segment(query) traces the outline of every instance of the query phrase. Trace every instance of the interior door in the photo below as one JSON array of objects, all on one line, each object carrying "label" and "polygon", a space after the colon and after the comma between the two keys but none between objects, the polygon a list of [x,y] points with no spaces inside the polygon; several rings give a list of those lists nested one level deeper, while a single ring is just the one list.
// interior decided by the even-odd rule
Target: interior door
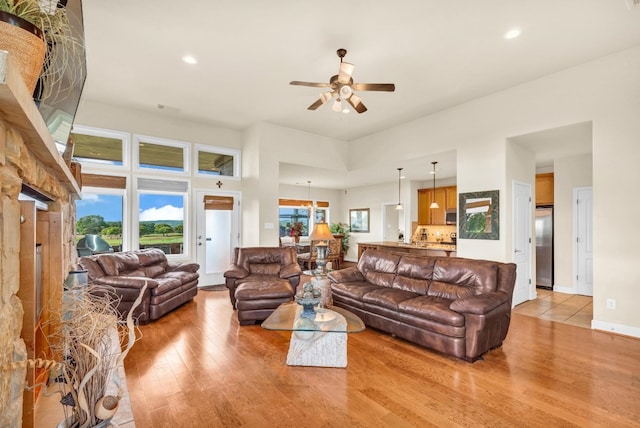
[{"label": "interior door", "polygon": [[239,246],[240,241],[239,230],[239,194],[226,192],[198,191],[197,196],[196,243],[196,258],[200,266],[200,275],[199,286],[215,285],[224,283],[223,274],[231,264],[232,256],[235,247]]},{"label": "interior door", "polygon": [[517,265],[516,280],[513,296],[512,305],[513,306],[533,298],[531,275],[531,217],[532,213],[531,190],[531,184],[513,181],[513,262]]},{"label": "interior door", "polygon": [[592,187],[586,188],[578,188],[574,189],[575,217],[576,267],[576,289],[578,294],[592,296],[593,294],[593,238],[592,225],[593,221],[592,198]]},{"label": "interior door", "polygon": [[398,241],[400,227],[399,220],[399,216],[404,210],[396,210],[396,204],[385,204],[383,212],[384,214],[383,225],[384,223],[383,237],[383,241]]}]

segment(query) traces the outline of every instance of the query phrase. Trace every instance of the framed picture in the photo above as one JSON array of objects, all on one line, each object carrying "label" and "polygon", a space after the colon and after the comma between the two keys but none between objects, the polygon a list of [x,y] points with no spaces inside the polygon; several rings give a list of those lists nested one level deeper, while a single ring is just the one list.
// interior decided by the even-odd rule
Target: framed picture
[{"label": "framed picture", "polygon": [[459,212],[458,217],[459,229],[458,238],[467,239],[476,239],[499,240],[499,190],[458,194],[459,196]]},{"label": "framed picture", "polygon": [[369,208],[364,208],[362,209],[349,209],[350,217],[350,231],[353,233],[369,233]]}]

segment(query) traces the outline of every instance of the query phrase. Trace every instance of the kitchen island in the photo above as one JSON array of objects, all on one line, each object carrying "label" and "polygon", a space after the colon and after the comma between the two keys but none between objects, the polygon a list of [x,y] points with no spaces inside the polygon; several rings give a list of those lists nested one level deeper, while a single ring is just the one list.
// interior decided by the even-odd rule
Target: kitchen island
[{"label": "kitchen island", "polygon": [[389,251],[418,254],[430,256],[438,256],[455,257],[456,253],[456,244],[449,242],[434,242],[428,241],[415,244],[410,244],[401,242],[387,241],[382,242],[358,243],[358,261],[366,249],[385,249]]}]

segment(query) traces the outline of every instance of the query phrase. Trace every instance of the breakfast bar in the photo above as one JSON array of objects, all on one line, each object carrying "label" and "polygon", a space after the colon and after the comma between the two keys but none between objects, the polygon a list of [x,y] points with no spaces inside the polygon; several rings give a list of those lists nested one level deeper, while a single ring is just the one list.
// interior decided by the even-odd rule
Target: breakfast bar
[{"label": "breakfast bar", "polygon": [[358,243],[358,261],[366,249],[385,249],[389,251],[418,254],[430,256],[437,256],[456,257],[456,244],[449,242],[422,242],[411,244],[402,242],[386,241],[380,242]]}]

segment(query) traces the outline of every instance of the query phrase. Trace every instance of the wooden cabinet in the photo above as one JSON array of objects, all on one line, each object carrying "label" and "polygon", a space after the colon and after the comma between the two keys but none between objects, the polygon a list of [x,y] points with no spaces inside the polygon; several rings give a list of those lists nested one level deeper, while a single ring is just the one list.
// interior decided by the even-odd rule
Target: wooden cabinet
[{"label": "wooden cabinet", "polygon": [[425,225],[431,224],[438,225],[442,225],[446,224],[445,219],[445,213],[447,209],[455,209],[457,206],[457,186],[449,186],[445,187],[439,187],[435,188],[435,200],[440,207],[436,209],[429,208],[434,199],[434,189],[418,189],[418,224]]},{"label": "wooden cabinet", "polygon": [[537,174],[536,177],[535,191],[536,195],[536,205],[554,205],[554,173],[545,173],[543,174]]},{"label": "wooden cabinet", "polygon": [[[37,211],[34,201],[20,201],[23,222],[20,226],[20,287],[17,294],[23,304],[24,311],[21,336],[27,348],[27,359],[42,358],[49,359],[52,357],[49,344],[53,316],[60,313],[61,307],[64,276],[63,259],[63,229],[62,212]],[[34,426],[34,409],[40,391],[40,387],[24,391],[23,422],[24,427]],[[47,370],[29,367],[26,374],[27,384],[47,383]]]}]

